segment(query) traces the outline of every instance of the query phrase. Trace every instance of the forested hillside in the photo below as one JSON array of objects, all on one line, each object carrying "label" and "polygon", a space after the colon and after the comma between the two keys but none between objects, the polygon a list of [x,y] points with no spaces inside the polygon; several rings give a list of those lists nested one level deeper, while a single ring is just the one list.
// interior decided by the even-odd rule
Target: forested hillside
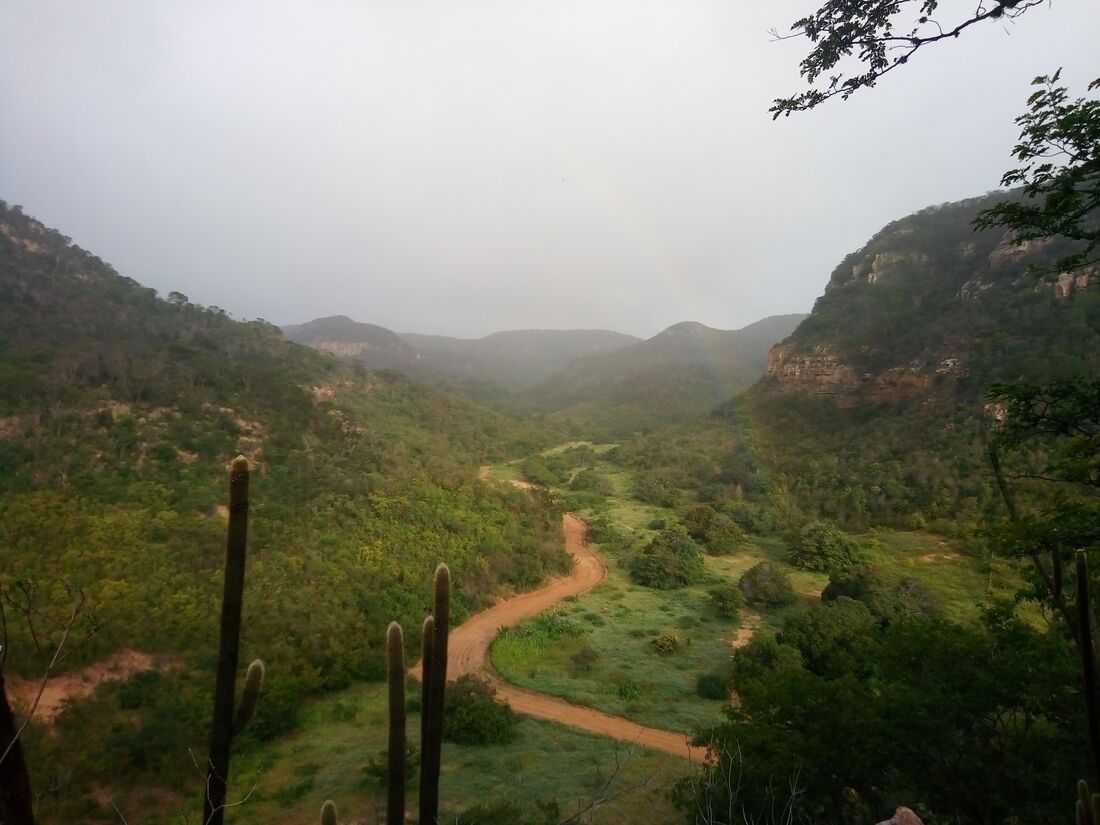
[{"label": "forested hillside", "polygon": [[986,197],[930,208],[891,224],[837,266],[811,315],[770,356],[766,378],[745,397],[763,446],[795,496],[813,510],[855,526],[877,523],[922,524],[930,520],[971,521],[998,508],[984,450],[988,434],[1002,412],[987,396],[993,382],[1027,381],[1039,383],[1095,373],[1100,366],[1100,272],[1094,266],[1074,273],[1042,277],[1029,269],[1067,252],[1061,243],[1032,241],[1017,247],[1002,230],[974,231],[971,222],[976,212],[1000,199]]},{"label": "forested hillside", "polygon": [[[65,817],[97,809],[88,792],[125,774],[125,788],[160,787],[190,793],[194,784],[187,746],[200,752],[206,736],[224,552],[226,464],[241,452],[255,467],[242,657],[262,657],[269,666],[263,701],[246,737],[264,740],[294,728],[303,697],[381,674],[384,627],[393,618],[417,627],[426,612],[431,571],[441,559],[451,565],[456,581],[454,612],[459,620],[503,589],[529,587],[568,562],[559,545],[557,514],[544,499],[477,482],[477,467],[486,460],[529,451],[545,441],[540,431],[420,387],[393,373],[372,373],[284,340],[278,329],[262,321],[239,322],[174,292],[166,301],[21,212],[0,203],[0,555],[0,587],[30,599],[43,646],[57,643],[60,621],[81,589],[88,598],[73,638],[96,625],[99,630],[58,667],[59,673],[128,649],[164,655],[167,669],[107,690],[63,713],[49,736],[37,725],[28,730],[29,760],[43,815]],[[8,677],[36,677],[44,666],[20,614],[8,610]]]},{"label": "forested hillside", "polygon": [[769,347],[786,337],[805,315],[772,316],[735,331],[714,329],[695,322],[678,323],[647,340],[611,352],[579,358],[557,374],[526,392],[524,398],[532,408],[554,412],[558,417],[573,421],[577,432],[603,438],[616,438],[702,416],[750,385],[764,373]]}]

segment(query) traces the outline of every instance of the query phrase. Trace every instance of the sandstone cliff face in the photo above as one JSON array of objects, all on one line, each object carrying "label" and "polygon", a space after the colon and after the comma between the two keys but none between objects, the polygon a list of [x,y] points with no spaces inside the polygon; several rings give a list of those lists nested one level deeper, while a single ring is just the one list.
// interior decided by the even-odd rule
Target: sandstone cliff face
[{"label": "sandstone cliff face", "polygon": [[989,382],[1048,379],[1058,371],[1042,365],[1053,351],[1067,352],[1076,360],[1095,312],[1099,311],[1100,265],[1053,277],[1041,277],[1032,270],[1067,253],[1067,241],[1046,239],[1019,242],[1011,232],[974,232],[973,214],[997,201],[989,197],[926,209],[887,226],[835,268],[810,317],[790,337],[770,352],[763,392],[827,398],[844,408],[869,403],[897,404],[912,400],[939,408],[971,403]]},{"label": "sandstone cliff face", "polygon": [[937,376],[953,376],[965,374],[959,358],[947,356],[931,368],[918,361],[875,373],[859,373],[842,361],[836,353],[821,345],[814,347],[810,353],[796,353],[791,343],[774,347],[769,354],[767,377],[774,379],[776,388],[782,392],[799,392],[807,395],[832,399],[839,407],[850,407],[865,403],[879,403],[896,404],[913,397],[925,396],[932,391]]}]

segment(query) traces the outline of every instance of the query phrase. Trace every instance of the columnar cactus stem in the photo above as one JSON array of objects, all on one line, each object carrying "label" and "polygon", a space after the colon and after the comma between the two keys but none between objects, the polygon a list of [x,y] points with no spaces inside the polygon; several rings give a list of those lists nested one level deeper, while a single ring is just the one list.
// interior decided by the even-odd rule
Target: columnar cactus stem
[{"label": "columnar cactus stem", "polygon": [[441,756],[448,646],[450,603],[450,572],[445,564],[440,564],[436,569],[433,613],[434,625],[430,674],[425,670],[425,683],[428,687],[429,704],[425,711],[427,722],[423,727],[424,735],[424,746],[422,754],[420,792],[420,825],[438,825],[438,790],[441,766]]},{"label": "columnar cactus stem", "polygon": [[265,666],[261,660],[257,659],[250,664],[246,673],[245,684],[232,727],[232,736],[237,736],[246,726],[253,716],[257,707],[265,675]]},{"label": "columnar cactus stem", "polygon": [[428,616],[425,620],[422,627],[421,671],[421,730],[420,745],[422,762],[428,739],[428,720],[430,716],[430,701],[431,667],[433,656],[434,626],[434,620],[432,616]]},{"label": "columnar cactus stem", "polygon": [[392,621],[387,630],[387,651],[389,702],[389,726],[387,780],[387,825],[400,825],[404,822],[406,775],[406,725],[405,684],[406,674],[402,626]]},{"label": "columnar cactus stem", "polygon": [[[229,508],[224,586],[220,630],[220,640],[214,701],[213,723],[211,733],[202,825],[223,825],[230,757],[230,746],[234,731],[234,708],[236,673],[238,668],[248,522],[250,469],[247,459],[239,455],[233,462],[230,473]],[[246,688],[246,701],[242,703],[242,716],[237,724],[242,727],[254,710],[263,674],[263,665],[254,663],[249,669],[252,686]]]},{"label": "columnar cactus stem", "polygon": [[323,804],[321,811],[321,825],[337,825],[337,812],[335,803],[331,800],[326,800]]},{"label": "columnar cactus stem", "polygon": [[1089,740],[1093,758],[1098,788],[1100,788],[1100,696],[1097,692],[1098,688],[1095,649],[1092,634],[1092,620],[1090,600],[1090,581],[1086,552],[1079,549],[1076,554],[1077,619],[1083,674]]}]

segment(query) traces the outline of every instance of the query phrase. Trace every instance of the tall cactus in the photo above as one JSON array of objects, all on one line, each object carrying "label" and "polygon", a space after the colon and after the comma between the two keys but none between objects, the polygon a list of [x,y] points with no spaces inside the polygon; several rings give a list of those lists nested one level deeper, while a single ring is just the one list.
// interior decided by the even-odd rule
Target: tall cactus
[{"label": "tall cactus", "polygon": [[1090,599],[1091,580],[1089,574],[1086,551],[1078,549],[1076,553],[1076,594],[1077,620],[1080,643],[1078,647],[1081,655],[1089,740],[1099,789],[1100,787],[1100,697],[1096,666],[1096,654],[1092,632],[1093,621]]},{"label": "tall cactus", "polygon": [[389,698],[389,725],[387,779],[387,825],[403,825],[405,810],[406,742],[406,718],[405,685],[406,674],[404,650],[404,639],[401,625],[392,621],[387,630],[387,661]]},{"label": "tall cactus", "polygon": [[425,680],[427,702],[421,711],[427,719],[422,726],[422,744],[420,790],[420,825],[437,825],[439,796],[438,791],[440,777],[443,723],[447,669],[450,608],[450,570],[444,563],[436,568],[434,583],[433,630],[431,642],[430,671],[427,666],[428,656],[425,650]]},{"label": "tall cactus", "polygon": [[[422,629],[421,758],[419,824],[424,825],[438,825],[438,789],[440,772],[450,610],[450,572],[446,565],[440,564],[435,571],[433,613],[425,619]],[[404,817],[407,765],[404,638],[401,626],[393,621],[387,629],[387,659],[389,722],[387,781],[387,825],[402,825]],[[322,825],[336,825],[336,805],[330,800],[324,803],[321,814]]]},{"label": "tall cactus", "polygon": [[260,660],[253,661],[248,669],[241,704],[234,714],[234,704],[239,654],[249,508],[249,492],[250,470],[247,459],[239,455],[231,465],[229,491],[229,520],[227,534],[225,575],[221,617],[219,650],[202,825],[223,825],[232,739],[243,729],[254,713],[262,687],[264,667]]},{"label": "tall cactus", "polygon": [[1100,825],[1100,794],[1090,793],[1088,783],[1081,779],[1078,783],[1078,798],[1076,808],[1076,825]]}]

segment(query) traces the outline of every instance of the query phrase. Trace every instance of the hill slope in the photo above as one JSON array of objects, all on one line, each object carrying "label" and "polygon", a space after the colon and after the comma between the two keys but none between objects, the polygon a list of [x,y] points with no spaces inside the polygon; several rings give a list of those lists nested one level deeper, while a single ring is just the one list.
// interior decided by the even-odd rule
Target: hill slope
[{"label": "hill slope", "polygon": [[[543,443],[538,432],[462,401],[432,392],[391,373],[374,374],[289,342],[269,323],[233,321],[219,310],[192,305],[180,294],[167,302],[36,221],[0,202],[0,542],[4,559],[0,587],[27,582],[37,593],[40,627],[48,628],[70,608],[65,586],[83,589],[100,630],[58,669],[75,668],[126,648],[166,655],[177,668],[100,692],[60,718],[54,737],[32,727],[28,743],[31,772],[43,778],[42,815],[82,820],[100,804],[88,795],[93,787],[161,787],[193,789],[187,746],[203,748],[223,564],[226,462],[241,452],[255,464],[242,658],[263,657],[269,666],[263,700],[245,738],[270,738],[293,727],[305,696],[383,673],[382,640],[389,619],[417,628],[430,602],[430,576],[436,562],[446,560],[454,570],[456,620],[491,601],[501,589],[530,586],[567,563],[559,545],[557,514],[535,497],[479,483],[475,468],[492,457],[525,452]],[[41,665],[25,625],[9,614],[7,676],[37,676]]]},{"label": "hill slope", "polygon": [[407,372],[418,370],[419,354],[393,332],[381,326],[356,322],[343,315],[317,319],[303,324],[282,327],[283,334],[290,340],[343,358],[356,360],[373,369],[396,369]]},{"label": "hill slope", "polygon": [[810,316],[770,355],[766,378],[746,398],[772,456],[798,496],[829,515],[851,522],[971,518],[998,505],[985,470],[984,445],[993,410],[986,410],[986,389],[991,382],[1042,382],[1098,372],[1100,361],[1100,275],[1095,268],[1045,281],[1030,273],[1027,265],[1052,259],[1064,249],[1056,242],[1015,247],[1003,232],[973,232],[972,216],[997,198],[981,198],[931,208],[890,224],[836,268]]},{"label": "hill slope", "polygon": [[577,358],[598,353],[608,353],[639,342],[635,337],[607,330],[513,330],[494,333],[479,339],[461,339],[430,335],[402,334],[401,338],[416,348],[430,368],[452,377],[492,383],[509,390],[520,390],[543,381]]},{"label": "hill slope", "polygon": [[646,340],[611,352],[579,358],[555,376],[528,391],[523,398],[535,407],[578,419],[600,436],[615,437],[698,417],[752,384],[764,371],[770,346],[788,336],[805,315],[784,315],[767,318],[736,331],[718,330],[691,321],[677,324]]}]

